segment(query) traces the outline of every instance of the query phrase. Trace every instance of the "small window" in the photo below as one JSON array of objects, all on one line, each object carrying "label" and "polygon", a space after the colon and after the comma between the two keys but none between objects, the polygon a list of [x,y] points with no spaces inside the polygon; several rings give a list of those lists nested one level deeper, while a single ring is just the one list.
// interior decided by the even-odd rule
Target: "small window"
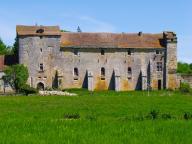
[{"label": "small window", "polygon": [[103,66],[101,69],[101,80],[105,80],[105,68]]},{"label": "small window", "polygon": [[128,67],[128,75],[132,75],[132,71],[131,67]]},{"label": "small window", "polygon": [[44,71],[44,68],[42,63],[40,63],[40,71]]},{"label": "small window", "polygon": [[78,56],[79,54],[79,53],[78,49],[74,49],[74,55]]},{"label": "small window", "polygon": [[157,71],[162,71],[163,67],[162,69],[162,62],[157,62]]},{"label": "small window", "polygon": [[79,74],[78,68],[74,68],[74,80],[78,80]]},{"label": "small window", "polygon": [[156,50],[156,54],[159,55],[163,54],[164,53],[160,50]]},{"label": "small window", "polygon": [[42,48],[40,48],[41,53],[42,52]]},{"label": "small window", "polygon": [[101,55],[105,55],[105,51],[102,49],[101,51]]},{"label": "small window", "polygon": [[127,54],[130,55],[132,54],[131,50],[129,49],[128,48]]}]

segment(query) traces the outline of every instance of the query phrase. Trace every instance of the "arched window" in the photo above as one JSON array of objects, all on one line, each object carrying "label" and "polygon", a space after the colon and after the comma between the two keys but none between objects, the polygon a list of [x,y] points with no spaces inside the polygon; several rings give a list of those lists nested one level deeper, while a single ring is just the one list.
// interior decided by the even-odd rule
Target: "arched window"
[{"label": "arched window", "polygon": [[101,55],[105,55],[105,52],[102,48],[101,51]]},{"label": "arched window", "polygon": [[75,67],[74,70],[74,80],[78,80],[79,74],[78,68]]},{"label": "arched window", "polygon": [[105,80],[105,68],[103,66],[101,69],[101,80]]},{"label": "arched window", "polygon": [[37,89],[42,90],[44,90],[44,84],[41,82],[40,81],[37,85]]}]

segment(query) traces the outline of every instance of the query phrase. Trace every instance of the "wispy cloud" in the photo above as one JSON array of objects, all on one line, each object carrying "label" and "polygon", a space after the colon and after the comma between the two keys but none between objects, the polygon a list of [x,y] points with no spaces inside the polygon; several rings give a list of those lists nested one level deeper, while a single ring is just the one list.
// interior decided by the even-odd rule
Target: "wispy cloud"
[{"label": "wispy cloud", "polygon": [[107,22],[102,21],[94,18],[93,17],[85,16],[81,16],[78,18],[82,21],[83,21],[84,24],[86,24],[87,28],[88,31],[99,32],[115,32],[116,30],[115,26]]}]

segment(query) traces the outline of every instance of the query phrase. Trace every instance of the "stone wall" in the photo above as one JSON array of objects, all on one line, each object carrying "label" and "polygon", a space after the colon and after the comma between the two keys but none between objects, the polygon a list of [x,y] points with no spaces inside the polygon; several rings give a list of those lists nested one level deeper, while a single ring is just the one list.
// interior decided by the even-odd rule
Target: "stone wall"
[{"label": "stone wall", "polygon": [[190,85],[192,89],[192,75],[186,74],[178,74],[178,80],[180,84],[182,82],[190,84]]},{"label": "stone wall", "polygon": [[[104,55],[101,55],[101,48],[83,48],[79,49],[71,48],[60,48],[60,38],[56,36],[49,37],[43,36],[45,37],[24,37],[19,39],[20,48],[19,51],[19,61],[28,67],[30,76],[28,82],[32,87],[36,87],[41,82],[44,86],[49,88],[53,87],[55,78],[57,83],[59,82],[58,86],[62,89],[65,88],[77,88],[88,87],[88,81],[87,70],[91,71],[93,75],[93,90],[102,90],[115,89],[115,84],[114,69],[118,70],[119,75],[120,79],[119,87],[121,91],[130,90],[136,90],[147,89],[148,84],[154,89],[158,89],[158,80],[162,80],[162,88],[164,87],[163,83],[164,79],[164,71],[158,73],[156,63],[160,60],[164,66],[165,53],[165,49],[160,49],[163,51],[162,54],[156,54],[156,49],[128,49],[110,48],[104,49]],[[105,77],[103,80],[101,77],[101,67],[105,68]],[[74,68],[77,68],[79,76],[75,79],[74,72]],[[128,67],[132,68],[131,69],[131,75],[128,74]],[[43,71],[40,70],[40,64],[43,64]],[[131,55],[128,54],[128,50],[131,50]]]},{"label": "stone wall", "polygon": [[[176,39],[171,39],[167,38],[165,33],[166,44],[165,48],[91,48],[72,48],[60,47],[60,36],[19,36],[19,62],[27,66],[29,71],[29,75],[28,84],[36,88],[40,83],[45,88],[50,88],[54,87],[62,89],[73,88],[88,88],[91,90],[115,90],[119,91],[136,90],[145,90],[150,87],[153,89],[168,88],[174,89],[178,87],[176,71],[177,66],[176,47]],[[157,62],[162,62],[162,71],[157,71]],[[101,78],[101,68],[105,68],[105,76]],[[129,67],[131,68],[131,73],[127,72]],[[43,70],[39,67],[43,63]],[[104,55],[100,52],[104,50]],[[76,67],[77,71],[73,72]],[[161,51],[160,53],[156,53],[157,51]],[[92,86],[88,86],[89,83]]]}]

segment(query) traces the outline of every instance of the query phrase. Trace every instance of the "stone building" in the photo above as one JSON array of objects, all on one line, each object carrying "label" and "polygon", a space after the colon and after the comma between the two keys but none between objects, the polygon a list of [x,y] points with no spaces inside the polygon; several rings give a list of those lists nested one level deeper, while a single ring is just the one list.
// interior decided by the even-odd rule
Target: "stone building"
[{"label": "stone building", "polygon": [[18,25],[16,29],[19,45],[19,63],[26,65],[29,71],[29,77],[28,82],[32,87],[44,89],[47,88],[58,88],[62,89],[73,88],[87,88],[90,90],[114,90],[118,91],[139,90],[145,90],[149,88],[154,89],[173,89],[178,88],[176,71],[177,67],[177,38],[175,32],[165,32],[157,34],[149,34],[140,32],[138,33],[105,33],[61,32],[59,26],[26,26]]}]

